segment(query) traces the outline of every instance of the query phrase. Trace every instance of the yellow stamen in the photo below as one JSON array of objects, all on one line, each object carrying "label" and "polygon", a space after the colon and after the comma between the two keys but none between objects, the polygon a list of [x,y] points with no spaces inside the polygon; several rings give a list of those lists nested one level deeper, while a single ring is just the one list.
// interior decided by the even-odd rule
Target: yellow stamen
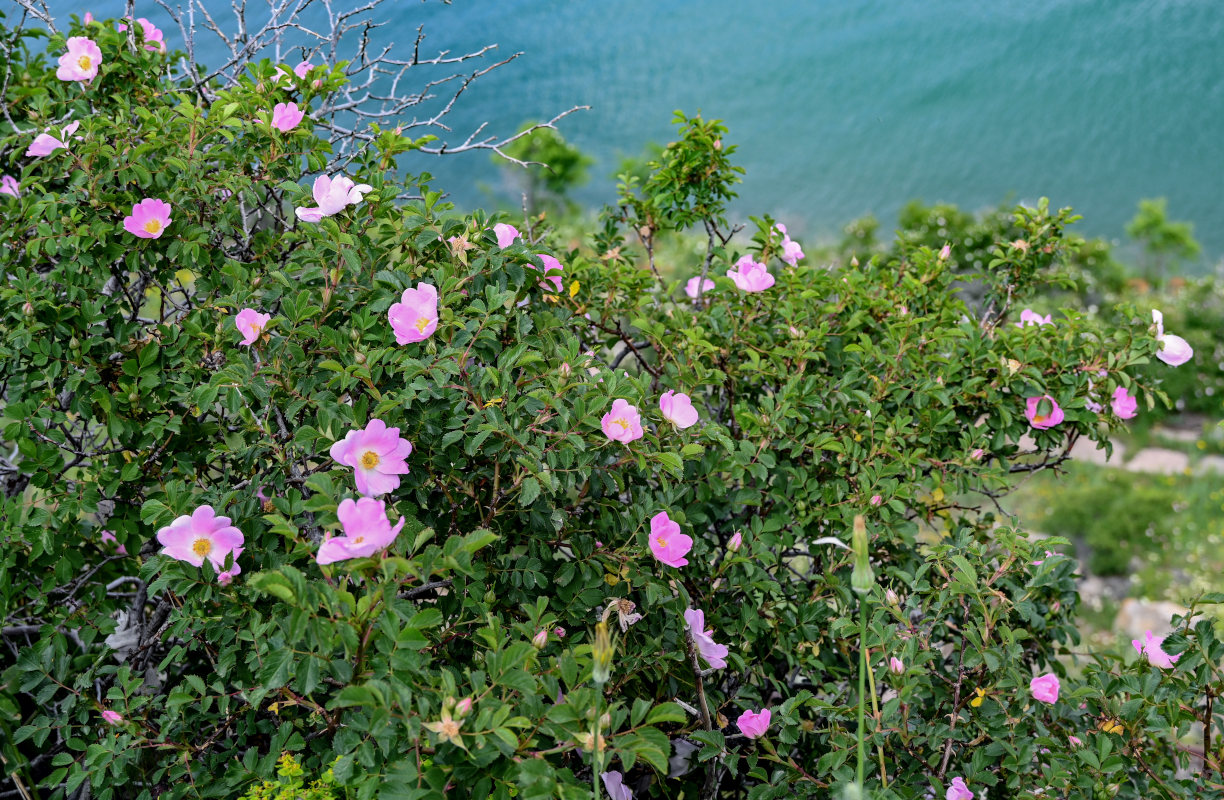
[{"label": "yellow stamen", "polygon": [[78,65],[80,69],[85,70],[91,69],[92,63],[91,57],[86,55],[78,56]]},{"label": "yellow stamen", "polygon": [[418,318],[416,322],[416,326],[419,332],[423,334],[431,321],[429,318],[423,316]]},{"label": "yellow stamen", "polygon": [[656,541],[659,547],[665,548],[668,544],[667,540],[663,537],[657,537]]},{"label": "yellow stamen", "polygon": [[211,540],[204,538],[197,538],[192,545],[192,550],[197,556],[204,557],[209,555],[213,547]]},{"label": "yellow stamen", "polygon": [[369,470],[377,467],[380,462],[380,456],[374,451],[366,451],[361,458],[361,464],[362,468]]},{"label": "yellow stamen", "polygon": [[612,421],[612,424],[620,425],[622,429],[626,430],[630,427],[629,423],[626,419],[622,418],[617,418]]},{"label": "yellow stamen", "polygon": [[149,219],[143,226],[145,231],[151,233],[158,233],[162,228],[162,224],[160,220],[156,219]]}]

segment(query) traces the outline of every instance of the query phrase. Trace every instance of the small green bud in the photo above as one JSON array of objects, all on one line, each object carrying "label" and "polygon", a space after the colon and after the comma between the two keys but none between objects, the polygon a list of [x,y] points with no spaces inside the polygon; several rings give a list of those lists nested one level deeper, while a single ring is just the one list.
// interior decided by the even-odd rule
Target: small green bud
[{"label": "small green bud", "polygon": [[855,515],[852,540],[852,547],[855,557],[855,561],[851,579],[852,590],[861,595],[870,593],[875,582],[874,572],[870,565],[868,553],[869,543],[865,521],[862,515]]},{"label": "small green bud", "polygon": [[607,622],[602,620],[596,625],[595,639],[592,648],[592,653],[594,661],[593,674],[593,681],[601,687],[609,681],[613,654],[613,649],[608,628]]}]

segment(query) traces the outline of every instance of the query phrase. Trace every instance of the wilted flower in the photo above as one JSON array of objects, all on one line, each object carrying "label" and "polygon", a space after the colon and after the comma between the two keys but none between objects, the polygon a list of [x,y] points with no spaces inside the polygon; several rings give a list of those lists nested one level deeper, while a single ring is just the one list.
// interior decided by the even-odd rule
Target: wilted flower
[{"label": "wilted flower", "polygon": [[764,291],[773,286],[775,282],[774,276],[768,272],[766,265],[752,260],[751,256],[745,254],[734,264],[735,268],[726,273],[740,290],[752,293]]},{"label": "wilted flower", "polygon": [[438,296],[436,287],[427,283],[419,282],[416,288],[405,289],[399,302],[392,305],[388,311],[388,318],[396,338],[396,342],[400,345],[422,341],[430,337],[437,327],[438,321]]},{"label": "wilted flower", "polygon": [[510,246],[516,238],[521,238],[521,234],[515,227],[505,223],[499,223],[494,225],[493,229],[497,238],[497,243],[500,248],[505,248]]},{"label": "wilted flower", "polygon": [[121,725],[124,721],[122,716],[113,710],[107,709],[101,712],[101,716],[105,722],[111,725]]},{"label": "wilted flower", "polygon": [[[685,283],[685,292],[688,297],[696,300],[700,295],[710,291],[715,288],[715,282],[707,277],[703,282],[700,276],[694,276]],[[700,292],[698,287],[700,282]]]},{"label": "wilted flower", "polygon": [[349,205],[355,205],[361,202],[366,192],[373,191],[369,184],[356,184],[348,177],[341,175],[333,179],[326,175],[320,175],[313,182],[312,193],[317,207],[298,207],[294,210],[298,218],[306,222],[319,222],[323,216],[331,216],[341,211]]},{"label": "wilted flower", "polygon": [[669,390],[662,395],[659,402],[660,409],[665,419],[680,429],[687,429],[699,421],[698,413],[692,404],[691,398],[686,393],[679,393]]},{"label": "wilted flower", "polygon": [[1132,640],[1132,644],[1140,655],[1145,655],[1151,665],[1164,669],[1172,669],[1182,654],[1173,655],[1165,653],[1162,647],[1165,637],[1156,637],[1148,630],[1143,641],[1137,640]]},{"label": "wilted flower", "polygon": [[1111,401],[1111,405],[1114,412],[1120,419],[1128,419],[1133,418],[1136,414],[1138,405],[1136,397],[1129,394],[1124,387],[1118,386],[1115,390]]},{"label": "wilted flower", "polygon": [[399,436],[399,428],[388,428],[382,420],[376,418],[369,421],[367,428],[349,431],[344,440],[335,442],[330,449],[330,456],[341,464],[355,468],[355,481],[359,493],[370,496],[379,496],[395,489],[400,485],[399,475],[410,472],[405,460],[412,452],[412,444]]},{"label": "wilted flower", "polygon": [[283,132],[287,132],[293,129],[300,123],[304,116],[304,112],[294,103],[280,103],[275,104],[272,114],[271,126]]},{"label": "wilted flower", "polygon": [[1050,704],[1057,702],[1060,688],[1059,679],[1052,672],[1033,678],[1030,683],[1030,690],[1034,698],[1039,701]]},{"label": "wilted flower", "polygon": [[625,399],[614,399],[612,407],[601,419],[601,428],[610,440],[626,443],[641,438],[644,434],[641,424],[641,417],[635,406],[629,404]]},{"label": "wilted flower", "polygon": [[353,558],[368,557],[390,545],[406,522],[403,516],[393,528],[387,516],[384,502],[368,497],[361,497],[356,501],[348,497],[340,502],[337,513],[344,530],[344,535],[325,539],[316,555],[317,564],[324,565]]},{"label": "wilted flower", "polygon": [[235,316],[235,326],[242,335],[241,344],[249,346],[256,342],[271,318],[269,314],[260,313],[250,308],[244,308]]},{"label": "wilted flower", "polygon": [[608,603],[601,616],[602,620],[607,621],[614,611],[618,617],[618,623],[622,632],[626,632],[629,627],[642,619],[643,615],[636,612],[636,604],[626,598],[614,598]]},{"label": "wilted flower", "polygon": [[764,735],[770,723],[771,713],[768,708],[764,708],[757,712],[746,710],[737,718],[736,724],[742,734],[749,738],[757,738]]},{"label": "wilted flower", "polygon": [[1041,430],[1052,428],[1064,420],[1064,413],[1054,398],[1048,395],[1036,396],[1026,398],[1026,416],[1033,428]]},{"label": "wilted flower", "polygon": [[201,505],[192,514],[178,517],[169,525],[158,530],[156,537],[162,547],[161,554],[200,567],[206,558],[218,572],[223,569],[228,555],[233,552],[234,560],[241,554],[244,536],[231,522],[230,517],[218,516],[210,505]]},{"label": "wilted flower", "polygon": [[1193,356],[1193,350],[1186,340],[1179,336],[1164,333],[1163,324],[1163,314],[1158,310],[1153,310],[1152,314],[1157,330],[1157,340],[1161,343],[1161,348],[1157,354],[1157,358],[1171,366],[1178,366],[1190,360]]},{"label": "wilted flower", "polygon": [[57,138],[47,133],[38,134],[25,152],[25,157],[42,157],[48,155],[58,149],[68,149],[68,140],[80,125],[80,121],[75,121],[63,127],[60,134],[61,138]]},{"label": "wilted flower", "polygon": [[67,52],[59,58],[59,66],[55,76],[62,81],[74,81],[79,82],[90,81],[97,76],[102,59],[102,52],[94,41],[85,37],[72,37],[67,40]]},{"label": "wilted flower", "polygon": [[659,561],[666,565],[678,568],[689,564],[685,557],[692,547],[693,542],[692,538],[682,533],[679,524],[671,520],[665,510],[653,516],[651,520],[651,531],[649,537],[649,545],[652,552]]},{"label": "wilted flower", "polygon": [[19,182],[13,177],[8,175],[0,176],[0,194],[7,194],[20,199]]},{"label": "wilted flower", "polygon": [[1019,327],[1053,325],[1052,319],[1052,315],[1047,315],[1043,317],[1030,309],[1026,308],[1020,313],[1020,321],[1015,324]]},{"label": "wilted flower", "polygon": [[[145,49],[152,52],[157,52],[166,53],[166,47],[163,32],[147,19],[142,17],[135,20],[141,27],[145,44],[144,45]],[[116,27],[121,32],[125,31],[129,28],[125,23],[121,22]]]},{"label": "wilted flower", "polygon": [[444,707],[441,713],[439,722],[424,723],[423,727],[437,734],[440,743],[450,742],[465,750],[460,731],[462,720],[453,719],[450,710]]},{"label": "wilted flower", "polygon": [[690,635],[699,654],[712,668],[724,668],[728,665],[725,659],[728,653],[728,648],[724,645],[716,644],[712,638],[713,629],[705,629],[704,612],[698,609],[686,609],[683,613],[688,626]]},{"label": "wilted flower", "polygon": [[160,237],[171,221],[171,205],[159,199],[147,198],[132,206],[132,213],[124,218],[123,225],[125,230],[141,238],[155,239]]},{"label": "wilted flower", "polygon": [[602,772],[600,776],[610,800],[632,800],[633,796],[632,791],[623,785],[623,775],[618,771]]}]

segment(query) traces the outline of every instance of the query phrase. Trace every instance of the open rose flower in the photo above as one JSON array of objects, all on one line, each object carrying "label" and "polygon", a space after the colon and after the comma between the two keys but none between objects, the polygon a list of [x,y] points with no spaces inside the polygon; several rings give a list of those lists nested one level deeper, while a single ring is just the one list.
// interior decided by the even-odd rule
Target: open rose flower
[{"label": "open rose flower", "polygon": [[241,344],[249,346],[256,342],[271,318],[269,314],[260,313],[250,308],[244,308],[235,316],[235,326],[242,335]]},{"label": "open rose flower", "polygon": [[296,103],[285,103],[281,102],[274,106],[271,118],[271,125],[279,131],[287,132],[293,129],[300,123],[304,116],[304,112],[298,108]]},{"label": "open rose flower", "polygon": [[635,406],[631,405],[624,399],[615,399],[609,412],[604,415],[601,420],[601,428],[610,440],[626,443],[639,439],[644,435],[640,415]]},{"label": "open rose flower", "polygon": [[13,177],[8,175],[0,176],[0,194],[7,194],[20,199],[19,182]]},{"label": "open rose flower", "polygon": [[1026,397],[1026,417],[1034,429],[1043,430],[1051,428],[1061,423],[1064,419],[1064,413],[1056,401],[1049,395]]},{"label": "open rose flower", "polygon": [[622,773],[618,771],[610,771],[599,774],[602,780],[606,791],[610,800],[633,800],[633,793],[629,788],[624,786]]},{"label": "open rose flower", "polygon": [[755,739],[765,734],[771,719],[771,713],[768,708],[764,708],[757,712],[746,710],[737,718],[736,724],[742,734],[749,738]]},{"label": "open rose flower", "polygon": [[1114,412],[1120,419],[1131,419],[1136,415],[1138,406],[1136,397],[1129,394],[1124,387],[1118,386],[1114,392],[1111,401],[1111,405]]},{"label": "open rose flower", "polygon": [[653,516],[651,520],[651,531],[649,537],[649,545],[652,553],[663,564],[678,568],[689,564],[685,557],[691,550],[694,539],[682,533],[679,524],[669,518],[666,510]]},{"label": "open rose flower", "polygon": [[67,52],[58,59],[59,66],[55,76],[62,81],[83,82],[90,81],[97,76],[102,59],[102,52],[94,41],[85,37],[72,37],[67,40]]},{"label": "open rose flower", "polygon": [[326,175],[320,175],[313,182],[312,193],[318,207],[298,207],[294,210],[298,218],[306,222],[319,222],[323,217],[335,215],[350,205],[357,205],[362,201],[365,193],[372,191],[372,187],[367,184],[356,184],[346,176],[341,175],[333,179]]},{"label": "open rose flower", "polygon": [[712,668],[724,668],[728,665],[725,659],[728,653],[728,646],[716,644],[712,639],[713,629],[705,629],[704,611],[695,609],[686,609],[683,614],[688,625],[689,631],[699,654]]},{"label": "open rose flower", "polygon": [[499,223],[492,227],[497,238],[497,243],[499,248],[504,248],[508,247],[517,239],[521,237],[520,232],[514,227],[505,223]]},{"label": "open rose flower", "polygon": [[342,465],[355,468],[356,488],[360,494],[375,497],[396,489],[400,484],[400,475],[410,472],[405,460],[412,453],[412,444],[407,440],[399,437],[399,428],[388,428],[382,420],[376,418],[369,421],[367,428],[350,431],[343,440],[335,442],[330,449],[330,456]]},{"label": "open rose flower", "polygon": [[191,514],[178,517],[169,525],[158,530],[156,537],[162,547],[161,554],[200,567],[207,558],[218,573],[224,569],[227,556],[232,553],[235,560],[241,554],[244,536],[231,522],[230,517],[218,516],[210,505],[202,505]]},{"label": "open rose flower", "polygon": [[1175,367],[1185,363],[1193,357],[1193,349],[1186,340],[1179,336],[1164,333],[1163,322],[1163,314],[1158,310],[1153,310],[1153,319],[1157,329],[1157,339],[1162,348],[1157,352],[1157,358],[1169,365]]},{"label": "open rose flower", "polygon": [[436,287],[427,283],[419,282],[416,288],[405,289],[399,302],[392,304],[388,311],[388,318],[398,344],[402,345],[422,341],[429,338],[438,326],[438,296]]},{"label": "open rose flower", "polygon": [[1024,308],[1020,315],[1020,321],[1016,323],[1017,327],[1053,325],[1052,319],[1052,315],[1047,315],[1043,317],[1030,309]]},{"label": "open rose flower", "polygon": [[[549,290],[560,292],[563,288],[563,282],[562,278],[563,266],[556,258],[546,254],[537,254],[537,257],[544,263],[544,279],[539,282],[539,287]],[[533,264],[527,263],[526,268],[535,270],[537,269]],[[553,283],[551,287],[547,284]]]},{"label": "open rose flower", "polygon": [[100,539],[103,544],[113,545],[115,549],[116,554],[122,555],[126,555],[127,551],[124,545],[118,542],[117,538],[113,532],[109,530],[103,530],[100,535]]},{"label": "open rose flower", "polygon": [[781,260],[791,266],[795,266],[805,255],[800,245],[789,237],[786,226],[781,223],[776,223],[775,228],[784,235],[781,244],[782,251],[779,256]]},{"label": "open rose flower", "polygon": [[384,502],[368,497],[362,497],[357,500],[346,498],[339,504],[337,515],[343,527],[344,535],[329,538],[324,541],[316,555],[317,564],[324,565],[353,558],[368,557],[386,548],[393,542],[405,523],[405,518],[401,518],[393,528],[387,517]]},{"label": "open rose flower", "polygon": [[726,273],[740,290],[752,293],[764,291],[773,286],[775,282],[774,276],[769,273],[766,265],[752,260],[751,256],[745,254],[736,263],[733,269]]},{"label": "open rose flower", "polygon": [[959,777],[954,777],[946,791],[945,800],[974,800],[974,796],[973,792],[969,790],[963,778]]},{"label": "open rose flower", "polygon": [[1172,669],[1182,654],[1171,655],[1163,651],[1162,645],[1165,637],[1155,637],[1149,629],[1145,634],[1144,640],[1132,640],[1132,644],[1141,656],[1146,656],[1151,665],[1163,669]]},{"label": "open rose flower", "polygon": [[696,424],[699,420],[699,416],[688,395],[684,393],[679,393],[669,390],[662,395],[659,402],[661,412],[666,419],[679,429],[686,429]]},{"label": "open rose flower", "polygon": [[171,221],[171,205],[159,199],[147,198],[133,205],[131,214],[124,218],[122,227],[130,233],[141,238],[152,239],[159,238]]},{"label": "open rose flower", "polygon": [[47,133],[38,134],[25,152],[26,157],[41,157],[46,156],[58,149],[67,149],[69,139],[80,125],[80,121],[74,121],[61,129],[60,138],[55,137]]},{"label": "open rose flower", "polygon": [[689,298],[696,299],[701,295],[707,293],[715,288],[715,282],[711,279],[707,277],[703,282],[700,276],[694,276],[687,281],[685,285],[685,293]]},{"label": "open rose flower", "polygon": [[[140,25],[143,35],[145,49],[152,52],[157,52],[166,53],[166,47],[163,32],[147,19],[143,18],[137,18],[136,22]],[[122,32],[127,30],[128,26],[121,21],[116,28]]]},{"label": "open rose flower", "polygon": [[1049,704],[1057,703],[1060,687],[1059,679],[1052,672],[1033,678],[1030,683],[1030,690],[1032,695],[1036,700]]}]

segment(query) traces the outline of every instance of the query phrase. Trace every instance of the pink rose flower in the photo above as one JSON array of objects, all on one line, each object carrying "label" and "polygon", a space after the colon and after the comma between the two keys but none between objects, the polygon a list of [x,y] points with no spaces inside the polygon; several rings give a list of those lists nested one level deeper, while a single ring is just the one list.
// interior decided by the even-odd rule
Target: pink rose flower
[{"label": "pink rose flower", "polygon": [[611,440],[626,443],[639,439],[644,435],[640,415],[635,406],[629,404],[626,400],[618,398],[614,401],[610,411],[601,418],[601,427],[606,436]]},{"label": "pink rose flower", "polygon": [[727,546],[727,550],[732,553],[738,552],[741,548],[743,543],[742,534],[740,531],[736,531],[728,542]]},{"label": "pink rose flower", "polygon": [[1046,559],[1058,554],[1053,551],[1045,550],[1043,559],[1035,560],[1030,563],[1035,566],[1039,566],[1044,563]]},{"label": "pink rose flower", "polygon": [[768,271],[766,265],[752,260],[751,256],[745,254],[735,263],[735,269],[730,270],[726,273],[740,290],[752,293],[764,291],[773,286],[776,280]]},{"label": "pink rose flower", "polygon": [[1148,630],[1143,641],[1137,640],[1132,640],[1132,644],[1141,656],[1145,655],[1152,666],[1164,669],[1172,669],[1182,654],[1171,655],[1164,652],[1162,645],[1165,637],[1156,637]]},{"label": "pink rose flower", "polygon": [[654,556],[662,563],[668,566],[679,568],[689,563],[685,557],[690,552],[693,542],[692,538],[682,533],[679,524],[669,518],[666,510],[651,517],[651,531],[649,537],[649,546]]},{"label": "pink rose flower", "polygon": [[1129,419],[1135,417],[1137,410],[1137,400],[1135,396],[1129,394],[1124,387],[1118,386],[1115,390],[1111,401],[1111,405],[1114,412],[1120,419]]},{"label": "pink rose flower", "polygon": [[787,233],[786,227],[782,223],[778,223],[775,228],[784,235],[781,243],[782,251],[779,257],[784,262],[791,266],[795,266],[799,260],[806,257],[800,245],[792,240]]},{"label": "pink rose flower", "polygon": [[305,79],[313,67],[313,65],[308,60],[304,60],[295,65],[293,72],[300,79]]},{"label": "pink rose flower", "polygon": [[384,501],[362,496],[356,501],[346,497],[336,511],[344,530],[344,535],[328,538],[321,545],[316,555],[317,564],[324,565],[353,558],[368,557],[387,547],[393,542],[405,523],[405,518],[401,518],[393,528],[387,518]]},{"label": "pink rose flower", "polygon": [[320,175],[313,182],[312,193],[317,207],[298,207],[294,210],[298,218],[306,222],[319,222],[322,217],[335,215],[350,205],[357,205],[362,201],[365,193],[373,190],[369,184],[356,184],[346,176],[340,175],[333,179],[326,175]]},{"label": "pink rose flower", "polygon": [[83,17],[83,25],[91,25],[94,21],[93,13],[86,11]]},{"label": "pink rose flower", "polygon": [[399,428],[388,428],[381,419],[371,419],[366,428],[349,431],[344,440],[335,442],[330,449],[330,456],[342,465],[355,468],[356,488],[360,494],[375,497],[396,489],[400,484],[400,475],[410,472],[406,460],[413,448],[408,440],[399,437]]},{"label": "pink rose flower", "polygon": [[62,81],[83,82],[90,81],[97,76],[102,59],[102,52],[94,41],[85,37],[72,37],[67,40],[67,52],[59,58],[59,66],[55,76]]},{"label": "pink rose flower", "polygon": [[1157,340],[1162,346],[1156,357],[1168,365],[1175,367],[1187,362],[1193,357],[1193,350],[1186,340],[1179,336],[1164,333],[1163,324],[1163,314],[1158,310],[1153,310],[1153,317],[1157,330]]},{"label": "pink rose flower", "polygon": [[689,630],[699,654],[712,668],[724,668],[728,665],[725,659],[728,653],[728,648],[724,645],[715,644],[712,637],[713,629],[705,629],[704,614],[703,610],[685,609],[684,614]]},{"label": "pink rose flower", "polygon": [[1026,308],[1020,313],[1020,321],[1015,324],[1019,327],[1053,325],[1052,319],[1052,315],[1047,315],[1043,317],[1030,309]]},{"label": "pink rose flower", "polygon": [[566,637],[566,629],[560,626],[558,626],[553,629],[553,634],[559,639]]},{"label": "pink rose flower", "polygon": [[231,522],[230,518],[217,515],[211,505],[201,505],[189,516],[180,516],[169,525],[158,530],[157,539],[162,546],[161,554],[200,567],[207,558],[218,572],[224,568],[227,557],[232,553],[235,560],[241,554],[244,536]]},{"label": "pink rose flower", "polygon": [[8,175],[0,176],[0,194],[7,194],[20,199],[19,182],[13,177]]},{"label": "pink rose flower", "polygon": [[972,451],[970,455],[971,459],[976,461],[981,460],[985,453],[984,448],[977,448]]},{"label": "pink rose flower", "polygon": [[438,324],[438,296],[436,287],[427,283],[419,282],[416,288],[405,289],[400,300],[389,308],[387,315],[398,345],[424,341],[434,333]]},{"label": "pink rose flower", "polygon": [[171,205],[159,199],[147,198],[132,206],[132,213],[123,220],[124,229],[140,238],[153,239],[159,238],[171,221]]},{"label": "pink rose flower", "polygon": [[1078,737],[1073,735],[1068,735],[1068,742],[1073,746],[1078,747],[1083,745],[1083,741]]},{"label": "pink rose flower", "polygon": [[600,775],[607,793],[610,800],[632,800],[633,794],[631,790],[624,786],[622,773],[618,771],[605,772]]},{"label": "pink rose flower", "polygon": [[235,316],[235,326],[242,335],[241,344],[249,346],[255,343],[270,320],[270,315],[261,313],[249,308],[244,308]]},{"label": "pink rose flower", "polygon": [[304,112],[299,109],[296,103],[281,103],[275,105],[272,113],[271,126],[283,132],[287,132],[293,129],[300,123],[304,116]]},{"label": "pink rose flower", "polygon": [[698,413],[692,404],[690,397],[684,393],[679,393],[669,390],[662,395],[659,402],[660,409],[664,417],[676,427],[680,429],[686,429],[696,424],[699,420]]},{"label": "pink rose flower", "polygon": [[[1064,420],[1064,414],[1058,403],[1049,394],[1041,396],[1026,397],[1026,410],[1025,415],[1034,429],[1043,430],[1054,427]],[[1044,413],[1042,407],[1043,403],[1049,403]]]},{"label": "pink rose flower", "polygon": [[[155,25],[145,18],[137,18],[136,22],[140,25],[143,32],[144,44],[145,49],[152,52],[157,52],[166,53],[166,47],[163,33]],[[121,21],[116,28],[121,32],[126,31],[129,27]]]},{"label": "pink rose flower", "polygon": [[737,718],[736,724],[742,734],[749,738],[754,739],[764,735],[770,723],[771,713],[768,708],[764,708],[757,712],[746,710]]},{"label": "pink rose flower", "polygon": [[119,543],[114,533],[108,529],[101,531],[100,539],[103,544],[110,544],[114,545],[116,554],[122,555],[126,555],[127,553],[125,546]]},{"label": "pink rose flower", "polygon": [[80,125],[80,121],[74,121],[61,129],[60,138],[55,137],[47,133],[38,134],[25,152],[26,157],[43,157],[58,149],[68,149],[68,140]]},{"label": "pink rose flower", "polygon": [[101,716],[104,721],[109,724],[115,726],[122,724],[124,720],[122,716],[113,710],[108,709],[101,712]]},{"label": "pink rose flower", "polygon": [[974,794],[968,788],[963,778],[959,777],[954,777],[947,789],[945,796],[945,800],[974,800]]},{"label": "pink rose flower", "polygon": [[1051,672],[1033,678],[1030,683],[1030,690],[1034,699],[1044,703],[1053,704],[1057,702],[1060,688],[1059,678]]},{"label": "pink rose flower", "polygon": [[240,566],[235,559],[230,568],[230,569],[219,572],[216,577],[219,584],[226,586],[230,585],[234,577],[242,573]]},{"label": "pink rose flower", "polygon": [[869,502],[873,506],[880,506],[883,501],[882,495],[876,494],[871,497]]},{"label": "pink rose flower", "polygon": [[[563,290],[563,282],[562,278],[563,266],[558,259],[546,254],[537,254],[537,257],[544,263],[544,279],[539,282],[539,286],[546,290],[553,290],[559,292]],[[525,265],[528,269],[538,270],[533,264],[529,263]],[[550,281],[554,285],[550,288],[548,284]]]},{"label": "pink rose flower", "polygon": [[498,223],[493,227],[497,240],[498,248],[504,248],[509,247],[516,239],[521,237],[520,232],[514,227],[505,223]]},{"label": "pink rose flower", "polygon": [[[685,287],[685,293],[689,298],[696,299],[702,294],[709,292],[715,288],[715,282],[711,279],[707,277],[703,283],[700,276],[694,276],[687,281]],[[700,293],[698,287],[699,282],[701,284]]]},{"label": "pink rose flower", "polygon": [[892,655],[889,660],[889,671],[896,675],[902,675],[905,671],[905,667],[902,660]]}]

